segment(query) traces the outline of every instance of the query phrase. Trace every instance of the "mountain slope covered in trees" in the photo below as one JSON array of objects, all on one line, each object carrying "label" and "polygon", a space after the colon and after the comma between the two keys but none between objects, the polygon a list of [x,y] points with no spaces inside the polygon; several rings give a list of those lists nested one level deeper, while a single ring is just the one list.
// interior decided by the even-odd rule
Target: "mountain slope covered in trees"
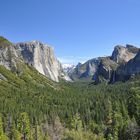
[{"label": "mountain slope covered in trees", "polygon": [[29,66],[24,64],[24,71],[20,76],[6,69],[2,66],[0,66],[0,72],[2,76],[6,79],[0,80],[0,113],[1,111],[0,120],[0,139],[5,140],[9,139],[18,140],[22,139],[25,140],[45,140],[51,139],[55,140],[59,139],[68,140],[87,140],[102,139],[111,140],[128,140],[134,139],[138,140],[140,137],[140,87],[139,76],[125,83],[117,83],[113,85],[108,85],[105,83],[100,84],[95,86],[91,83],[66,83],[62,81],[58,83],[53,82],[47,79]]},{"label": "mountain slope covered in trees", "polygon": [[[114,84],[108,84],[104,79],[101,83],[96,85],[94,82],[84,80],[80,82],[69,82],[59,78],[59,83],[51,80],[44,75],[40,73],[36,67],[32,66],[32,61],[26,62],[22,59],[25,59],[26,53],[24,54],[24,58],[21,57],[21,50],[18,50],[15,45],[4,38],[0,37],[0,140],[140,140],[140,84],[139,65],[139,49],[131,46],[127,48],[116,48],[118,53],[117,55],[114,54],[115,61],[122,63],[122,59],[128,61],[127,65],[122,65],[125,67],[124,71],[131,70],[132,75],[134,71],[130,69],[130,66],[134,67],[135,63],[137,64],[136,73],[130,77],[128,81],[124,83],[122,82],[117,82]],[[118,63],[114,65],[114,62],[108,57],[99,59],[101,60],[100,65],[97,59],[94,59],[82,65],[82,70],[87,68],[88,70],[83,76],[95,73],[97,66],[102,70],[111,65],[111,68],[118,67]],[[22,46],[30,54],[30,49],[36,47],[32,43],[26,47],[26,43]],[[123,54],[121,50],[127,50],[126,53],[135,58],[129,61],[127,56]],[[107,70],[104,74],[100,71],[100,74],[109,77],[110,71]],[[52,66],[53,61],[48,61],[49,62],[47,66]],[[29,55],[27,60],[31,60]],[[131,54],[127,49],[131,50]],[[43,61],[47,61],[47,57]],[[95,66],[95,70],[91,68]],[[78,68],[81,68],[80,63]]]}]

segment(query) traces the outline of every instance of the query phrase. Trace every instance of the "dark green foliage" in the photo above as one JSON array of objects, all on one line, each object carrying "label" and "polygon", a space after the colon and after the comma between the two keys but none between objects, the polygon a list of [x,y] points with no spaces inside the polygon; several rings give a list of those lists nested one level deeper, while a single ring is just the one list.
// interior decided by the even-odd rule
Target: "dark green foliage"
[{"label": "dark green foliage", "polygon": [[18,140],[22,137],[27,140],[30,139],[37,139],[41,140],[46,139],[52,139],[55,137],[56,139],[75,140],[89,140],[98,139],[117,140],[140,139],[140,90],[139,88],[140,84],[139,79],[134,79],[126,83],[117,83],[113,85],[108,85],[104,84],[94,85],[82,82],[78,83],[65,83],[63,80],[59,83],[52,82],[32,68],[26,65],[19,64],[20,71],[16,73],[12,73],[11,71],[5,69],[4,67],[0,66],[0,73],[8,80],[0,81],[0,111],[1,115],[0,124],[0,134],[3,137]]}]

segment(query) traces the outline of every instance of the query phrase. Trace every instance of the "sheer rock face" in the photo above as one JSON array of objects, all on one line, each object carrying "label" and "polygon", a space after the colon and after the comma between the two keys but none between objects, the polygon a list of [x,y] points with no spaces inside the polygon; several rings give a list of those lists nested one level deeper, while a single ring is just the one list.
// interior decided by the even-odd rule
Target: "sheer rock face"
[{"label": "sheer rock face", "polygon": [[[83,64],[76,65],[78,66],[74,69],[73,73],[69,76],[74,80],[81,79],[85,79],[85,78],[89,80],[99,81],[99,80],[103,81],[101,80],[108,80],[109,82],[109,78],[110,79],[113,72],[114,71],[117,69],[118,65],[115,61],[111,60],[112,59],[108,56],[109,57],[100,57],[93,59],[89,60]],[[103,78],[100,78],[101,77]]]},{"label": "sheer rock face", "polygon": [[130,60],[135,57],[138,51],[138,48],[135,47],[131,45],[126,45],[126,47],[118,45],[118,46],[115,47],[111,57],[112,60],[119,64],[128,62]]},{"label": "sheer rock face", "polygon": [[[99,81],[97,82],[104,80],[109,82],[112,81],[114,82],[120,80],[126,80],[130,77],[135,74],[140,73],[140,52],[139,48],[137,48],[131,45],[126,45],[126,47],[120,46],[120,45],[115,47],[112,56],[104,57],[100,57],[93,59],[89,60],[83,64],[79,63],[74,69],[74,67],[66,74],[63,69],[60,62],[55,57],[53,49],[50,46],[37,41],[36,41],[21,43],[14,44],[2,37],[0,37],[0,65],[2,65],[8,69],[13,71],[17,73],[22,72],[22,68],[20,66],[21,63],[26,63],[31,66],[35,68],[38,72],[53,80],[54,81],[58,82],[60,77],[68,81],[70,81],[69,75],[70,76],[72,80],[77,81],[84,79],[82,80],[90,80]],[[0,74],[0,79],[4,79],[5,78],[1,75]]]},{"label": "sheer rock face", "polygon": [[40,73],[46,76],[54,81],[58,82],[59,80],[59,78],[64,78],[62,79],[68,80],[69,78],[63,71],[61,64],[56,58],[53,51],[52,47],[49,46],[40,42],[36,41],[34,41],[30,42],[20,43],[16,44],[17,47],[20,51],[24,61],[28,64],[32,66]]},{"label": "sheer rock face", "polygon": [[140,51],[139,51],[136,56],[127,63],[123,65],[121,65],[117,70],[117,74],[116,72],[118,79],[116,80],[123,80],[124,81],[128,79],[133,75],[138,74],[140,73]]},{"label": "sheer rock face", "polygon": [[[128,70],[124,70],[122,71],[122,69],[124,69],[123,65],[129,64],[132,59],[136,56],[139,50],[140,49],[136,47],[131,45],[126,45],[126,47],[119,45],[115,47],[113,52],[111,56],[103,57],[101,57],[94,59],[89,60],[83,64],[78,64],[77,66],[70,75],[71,78],[76,81],[78,78],[78,80],[83,78],[90,79],[96,81],[96,80],[100,81],[104,80],[109,82],[111,81],[115,82],[115,79],[116,81],[118,77],[115,76],[120,74],[117,72],[119,71],[120,73],[124,71],[125,71],[126,74],[128,74]],[[140,67],[139,65],[138,67]]]},{"label": "sheer rock face", "polygon": [[7,69],[12,70],[16,69],[17,65],[18,64],[16,63],[20,61],[18,53],[18,51],[17,51],[15,46],[14,45],[10,45],[6,47],[2,47],[0,44],[0,65],[2,65],[7,68]]},{"label": "sheer rock face", "polygon": [[98,68],[98,75],[103,77],[105,80],[109,81],[110,80],[113,73],[116,69],[117,69],[118,65],[115,61],[111,60],[110,57],[101,57],[100,60],[100,64]]},{"label": "sheer rock face", "polygon": [[13,71],[17,71],[18,64],[21,63],[25,63],[33,67],[40,73],[44,75],[54,81],[59,82],[59,78],[65,79],[66,80],[70,80],[70,79],[66,73],[64,72],[60,62],[57,60],[54,54],[53,48],[49,46],[40,42],[36,41],[21,43],[14,44],[3,38],[1,39],[0,37],[0,65],[2,65],[8,69]]},{"label": "sheer rock face", "polygon": [[84,78],[88,79],[92,79],[93,75],[97,72],[97,70],[99,63],[99,59],[97,58],[89,60],[83,64],[79,63],[73,70],[70,74],[69,72],[69,77],[70,75],[71,79],[76,81],[80,79],[86,79]]}]

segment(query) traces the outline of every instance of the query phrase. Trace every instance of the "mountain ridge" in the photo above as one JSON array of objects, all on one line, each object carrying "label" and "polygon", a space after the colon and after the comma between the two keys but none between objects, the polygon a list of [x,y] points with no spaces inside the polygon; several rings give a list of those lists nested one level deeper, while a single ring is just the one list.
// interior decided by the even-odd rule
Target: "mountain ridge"
[{"label": "mountain ridge", "polygon": [[[21,63],[24,63],[36,69],[39,73],[56,82],[59,82],[61,78],[67,81],[72,81],[76,82],[81,81],[94,81],[95,83],[99,83],[104,81],[108,83],[113,83],[120,80],[124,81],[130,78],[131,76],[140,72],[140,64],[139,66],[140,60],[140,50],[139,48],[129,44],[126,44],[126,46],[119,45],[115,46],[113,51],[111,55],[109,56],[103,57],[99,57],[91,59],[82,64],[80,63],[76,66],[65,66],[61,64],[55,56],[53,48],[49,45],[43,43],[39,41],[32,41],[16,43],[12,43],[3,37],[0,37],[0,64],[9,70],[10,70],[18,74],[22,73]],[[1,79],[5,79],[1,74]]]},{"label": "mountain ridge", "polygon": [[[1,37],[0,52],[0,65],[2,65],[6,67],[6,68],[10,70],[16,71],[18,70],[17,65],[20,61],[20,63],[25,63],[33,67],[40,73],[44,75],[54,81],[59,82],[59,78],[62,79],[70,80],[69,78],[63,70],[62,67],[61,63],[58,61],[54,54],[54,52],[51,46],[42,43],[38,41],[34,41],[19,43],[14,44],[10,42],[2,37]],[[7,45],[5,45],[6,43],[4,42],[8,42]],[[3,47],[3,46],[7,46],[8,47]]]},{"label": "mountain ridge", "polygon": [[[104,81],[111,83],[116,81],[120,79],[121,78],[112,79],[112,77],[117,77],[113,75],[115,74],[114,73],[119,77],[123,76],[122,75],[120,71],[120,73],[118,73],[119,69],[121,69],[123,65],[128,64],[132,61],[131,60],[135,58],[140,49],[132,45],[126,44],[126,46],[119,45],[115,46],[111,56],[101,57],[91,59],[87,61],[83,64],[77,65],[75,69],[72,71],[74,72],[69,74],[69,75],[74,81],[78,81],[83,79],[89,81],[94,81],[98,83]],[[125,81],[125,78],[124,79]]]}]

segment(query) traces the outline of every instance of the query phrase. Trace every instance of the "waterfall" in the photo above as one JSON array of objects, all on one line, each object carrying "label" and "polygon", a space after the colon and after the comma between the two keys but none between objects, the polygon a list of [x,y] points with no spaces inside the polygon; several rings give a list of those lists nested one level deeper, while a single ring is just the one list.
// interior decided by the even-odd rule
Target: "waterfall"
[{"label": "waterfall", "polygon": [[114,83],[116,79],[115,80],[116,76],[116,72],[114,71],[113,71],[113,83]]}]

